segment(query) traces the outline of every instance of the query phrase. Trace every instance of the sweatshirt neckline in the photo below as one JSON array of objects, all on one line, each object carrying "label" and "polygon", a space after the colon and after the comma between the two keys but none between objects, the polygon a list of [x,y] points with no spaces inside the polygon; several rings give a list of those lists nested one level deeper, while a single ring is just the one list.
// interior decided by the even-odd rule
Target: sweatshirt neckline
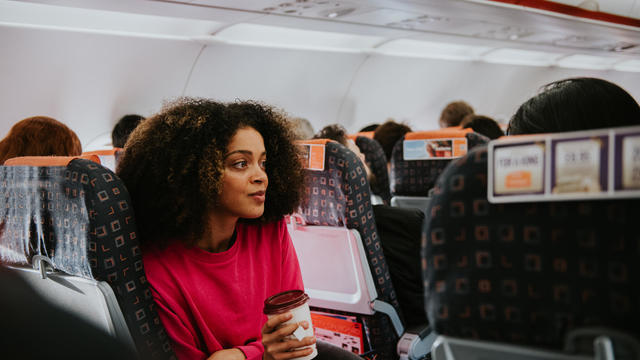
[{"label": "sweatshirt neckline", "polygon": [[188,246],[180,242],[179,247],[180,245],[187,256],[196,260],[211,263],[217,263],[232,259],[238,252],[242,236],[240,226],[236,225],[236,228],[232,240],[231,239],[232,244],[230,248],[224,251],[216,253],[204,250],[196,246]]}]

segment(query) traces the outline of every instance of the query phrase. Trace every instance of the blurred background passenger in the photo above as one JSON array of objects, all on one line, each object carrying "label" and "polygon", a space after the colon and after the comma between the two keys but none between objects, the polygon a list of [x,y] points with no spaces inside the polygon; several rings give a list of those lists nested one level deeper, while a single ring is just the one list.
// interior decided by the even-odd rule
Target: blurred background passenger
[{"label": "blurred background passenger", "polygon": [[300,117],[290,118],[290,122],[292,123],[296,140],[302,140],[311,139],[314,135],[314,130],[311,124],[308,119]]},{"label": "blurred background passenger", "polygon": [[625,126],[640,125],[640,107],[631,95],[617,85],[601,79],[593,78],[570,78],[550,83],[544,86],[539,93],[523,103],[512,117],[507,131],[507,135],[562,132]]},{"label": "blurred background passenger", "polygon": [[377,128],[374,133],[374,140],[378,141],[382,147],[386,156],[388,164],[390,163],[392,151],[394,146],[397,141],[401,138],[408,132],[412,132],[411,128],[407,125],[402,123],[398,123],[393,120],[388,120]]},{"label": "blurred background passenger", "polygon": [[377,124],[371,124],[366,126],[359,130],[359,132],[366,132],[375,131],[380,125],[376,123]]},{"label": "blurred background passenger", "polygon": [[439,120],[439,124],[441,128],[459,126],[461,122],[467,115],[474,114],[474,109],[467,103],[463,101],[455,101],[446,105],[446,107],[442,110],[441,115]]},{"label": "blurred background passenger", "polygon": [[342,125],[336,124],[332,124],[327,126],[320,130],[317,134],[313,136],[313,139],[328,139],[333,140],[348,148],[350,150],[356,154],[361,161],[367,173],[370,183],[374,181],[372,173],[365,160],[365,156],[360,150],[353,140],[349,139],[346,130]]},{"label": "blurred background passenger", "polygon": [[8,159],[21,156],[74,156],[82,154],[82,147],[79,138],[72,130],[62,123],[52,118],[44,116],[36,116],[21,120],[12,127],[7,135],[0,143],[0,163],[4,163]]},{"label": "blurred background passenger", "polygon": [[112,138],[112,146],[116,148],[124,148],[129,136],[133,131],[145,118],[139,115],[135,114],[129,114],[122,117],[113,128],[111,136]]},{"label": "blurred background passenger", "polygon": [[486,116],[481,115],[469,114],[463,120],[460,124],[462,128],[471,128],[475,132],[484,135],[493,140],[505,135],[497,122],[491,118]]}]

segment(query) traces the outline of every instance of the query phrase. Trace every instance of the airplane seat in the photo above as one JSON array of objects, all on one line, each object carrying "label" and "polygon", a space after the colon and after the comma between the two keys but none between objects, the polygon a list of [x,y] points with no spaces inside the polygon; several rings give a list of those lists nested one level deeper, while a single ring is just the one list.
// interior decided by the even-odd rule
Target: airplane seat
[{"label": "airplane seat", "polygon": [[381,145],[375,140],[366,136],[358,136],[354,139],[356,144],[365,157],[365,160],[376,180],[371,184],[371,191],[376,195],[380,196],[382,200],[385,204],[389,204],[391,197],[389,182],[389,177],[387,167],[387,160]]},{"label": "airplane seat", "polygon": [[[637,285],[640,280],[640,238],[634,221],[640,217],[640,178],[632,176],[640,169],[640,126],[623,134],[616,130],[545,135],[499,140],[473,150],[450,165],[437,181],[423,231],[422,247],[425,306],[429,321],[439,335],[432,350],[433,358],[438,360],[494,358],[527,359],[594,359],[626,359],[639,358],[640,290]],[[586,354],[576,351],[570,335],[590,328],[592,335],[586,347],[594,351]],[[626,341],[619,341],[619,331],[627,335]],[[608,351],[602,351],[603,343],[609,342]],[[561,351],[562,347],[575,349],[571,352]]]},{"label": "airplane seat", "polygon": [[116,171],[116,167],[118,163],[121,156],[124,152],[122,148],[115,148],[111,149],[99,150],[94,151],[84,152],[83,155],[94,155],[98,156],[101,164],[105,167],[114,172]]},{"label": "airplane seat", "polygon": [[465,154],[469,150],[478,145],[487,143],[489,139],[482,135],[473,132],[469,129],[459,129],[455,128],[429,131],[413,132],[408,133],[394,145],[391,161],[391,169],[389,174],[392,206],[407,207],[415,207],[425,212],[430,198],[429,192],[433,187],[438,177],[452,160]]},{"label": "airplane seat", "polygon": [[[370,190],[365,171],[356,155],[343,146],[333,141],[318,139],[300,142],[301,146],[307,147],[307,177],[304,198],[297,214],[292,215],[290,233],[299,258],[305,288],[311,299],[312,310],[355,318],[363,324],[365,345],[362,356],[369,359],[393,359],[398,357],[399,340],[405,332],[399,305],[387,266],[377,231],[370,198]],[[403,348],[405,359],[407,350]],[[298,227],[297,222],[304,224]]]},{"label": "airplane seat", "polygon": [[19,161],[6,161],[13,166],[0,166],[0,190],[2,194],[0,209],[1,232],[0,237],[0,262],[21,276],[48,301],[90,322],[137,351],[141,359],[175,359],[163,327],[155,310],[155,306],[145,275],[130,198],[124,185],[114,173],[93,161],[71,157],[47,157],[34,160],[27,157]]}]

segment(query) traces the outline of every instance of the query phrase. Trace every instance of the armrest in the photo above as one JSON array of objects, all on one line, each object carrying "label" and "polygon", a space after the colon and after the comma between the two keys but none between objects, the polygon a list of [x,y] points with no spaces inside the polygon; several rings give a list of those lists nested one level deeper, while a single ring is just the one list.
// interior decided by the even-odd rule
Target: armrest
[{"label": "armrest", "polygon": [[397,350],[400,360],[415,360],[423,358],[427,354],[431,352],[431,348],[437,336],[437,334],[426,324],[412,327],[406,330],[398,342]]}]

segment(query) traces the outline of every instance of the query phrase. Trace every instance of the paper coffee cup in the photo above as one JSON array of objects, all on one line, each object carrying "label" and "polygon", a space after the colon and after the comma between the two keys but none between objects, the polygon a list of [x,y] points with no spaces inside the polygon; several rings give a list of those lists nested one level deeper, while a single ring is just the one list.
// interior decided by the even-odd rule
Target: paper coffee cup
[{"label": "paper coffee cup", "polygon": [[[310,311],[308,304],[309,297],[301,290],[288,290],[272,296],[266,299],[264,303],[264,313],[270,318],[277,315],[289,312],[293,314],[292,318],[281,325],[285,325],[307,321],[309,326],[306,330],[300,326],[295,330],[293,334],[286,337],[285,339],[292,339],[301,340],[302,338],[314,335]],[[309,360],[315,358],[317,355],[316,343],[296,349],[312,348],[313,352],[309,355],[294,359],[301,360]]]}]

